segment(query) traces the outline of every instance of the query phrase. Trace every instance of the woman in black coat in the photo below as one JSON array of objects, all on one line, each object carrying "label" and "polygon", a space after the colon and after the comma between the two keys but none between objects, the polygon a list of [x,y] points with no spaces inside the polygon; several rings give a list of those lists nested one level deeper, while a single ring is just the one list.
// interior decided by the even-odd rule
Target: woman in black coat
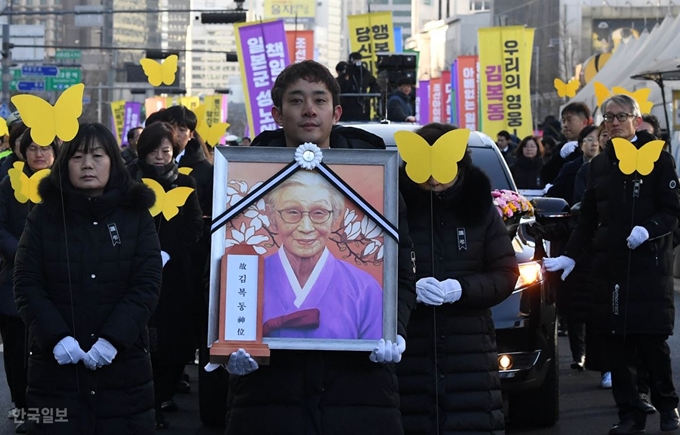
[{"label": "woman in black coat", "polygon": [[[162,267],[158,239],[148,207],[153,204],[153,193],[141,184],[133,183],[123,165],[115,138],[102,124],[82,124],[74,139],[64,145],[51,173],[38,185],[42,203],[35,206],[29,215],[17,249],[14,277],[14,292],[19,313],[29,332],[29,352],[27,402],[29,410],[27,429],[29,434],[150,434],[154,432],[152,372],[149,354],[147,323],[158,302]],[[50,414],[33,420],[30,409],[49,410]]]},{"label": "woman in black coat", "polygon": [[542,189],[544,185],[541,180],[541,170],[543,166],[543,157],[544,149],[542,144],[540,138],[533,136],[527,136],[521,142],[516,151],[516,156],[514,164],[510,168],[513,178],[518,189]]},{"label": "woman in black coat", "polygon": [[[33,143],[29,129],[27,134],[23,135],[19,148],[22,156],[26,156],[26,162],[13,169],[12,176],[4,178],[0,184],[0,252],[3,261],[0,271],[0,331],[2,335],[4,363],[5,371],[12,398],[18,413],[16,420],[21,421],[21,411],[26,409],[26,361],[28,354],[26,347],[26,328],[18,313],[14,299],[13,286],[14,260],[18,243],[24,228],[27,215],[34,205],[31,199],[22,194],[20,182],[22,173],[28,180],[34,173],[51,168],[58,153],[58,147],[55,141],[45,148]],[[15,189],[20,192],[15,195]]]},{"label": "woman in black coat", "polygon": [[[484,173],[472,164],[470,156],[466,155],[458,164],[459,173],[451,183],[441,184],[432,177],[426,183],[416,184],[402,172],[399,186],[408,208],[408,224],[415,250],[418,302],[407,328],[409,342],[402,361],[397,367],[400,386],[401,410],[406,434],[467,434],[476,433],[499,434],[504,431],[504,421],[495,332],[490,308],[506,299],[513,291],[519,275],[517,262],[508,232],[492,202],[490,181]],[[455,127],[436,123],[425,126],[416,132],[430,144]]]},{"label": "woman in black coat", "polygon": [[185,187],[191,189],[184,202],[175,204],[179,207],[178,213],[168,219],[163,212],[156,215],[155,220],[164,261],[162,288],[158,307],[149,324],[152,335],[152,358],[154,377],[157,428],[162,429],[169,425],[161,410],[161,404],[172,399],[176,386],[180,379],[186,362],[194,358],[196,329],[196,318],[191,308],[194,301],[195,291],[191,277],[192,263],[191,250],[201,236],[203,224],[193,179],[189,176],[179,173],[177,164],[174,158],[179,149],[175,128],[165,122],[156,122],[144,129],[138,140],[137,148],[139,159],[128,168],[134,180],[150,179],[159,184],[163,191],[159,195],[164,195],[173,189]]}]

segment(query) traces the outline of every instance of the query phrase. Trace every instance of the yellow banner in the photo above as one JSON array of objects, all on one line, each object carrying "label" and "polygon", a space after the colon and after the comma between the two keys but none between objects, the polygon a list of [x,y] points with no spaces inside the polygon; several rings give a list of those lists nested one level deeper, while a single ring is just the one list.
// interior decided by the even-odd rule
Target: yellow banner
[{"label": "yellow banner", "polygon": [[354,15],[350,15],[348,19],[350,46],[351,52],[359,52],[364,56],[362,60],[371,73],[377,75],[376,61],[378,52],[395,52],[394,34],[392,16],[392,12],[375,12],[366,14]]},{"label": "yellow banner", "polygon": [[210,96],[204,96],[204,104],[206,108],[205,113],[205,119],[206,123],[210,126],[222,122],[222,95],[214,95]]},{"label": "yellow banner", "polygon": [[200,100],[198,96],[191,96],[187,97],[180,97],[180,104],[193,111],[197,107],[200,105]]},{"label": "yellow banner", "polygon": [[110,103],[113,119],[113,125],[115,132],[114,132],[118,142],[120,144],[122,140],[122,132],[124,124],[125,112],[125,100],[118,100]]},{"label": "yellow banner", "polygon": [[293,18],[302,18],[311,19],[315,18],[316,12],[316,0],[264,0],[264,15],[265,19]]},{"label": "yellow banner", "polygon": [[481,130],[494,139],[500,130],[507,130],[521,139],[533,133],[530,87],[531,61],[533,47],[534,29],[528,29],[522,26],[483,28],[478,31],[481,113]]}]

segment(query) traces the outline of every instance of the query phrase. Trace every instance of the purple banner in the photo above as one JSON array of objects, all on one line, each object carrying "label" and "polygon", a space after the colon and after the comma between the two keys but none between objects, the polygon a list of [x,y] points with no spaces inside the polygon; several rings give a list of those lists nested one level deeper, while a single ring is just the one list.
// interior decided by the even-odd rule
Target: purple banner
[{"label": "purple banner", "polygon": [[277,20],[254,23],[247,23],[236,25],[236,40],[247,112],[250,133],[254,136],[266,130],[274,130],[278,128],[271,114],[273,103],[271,97],[271,89],[277,76],[289,63],[289,59],[287,43],[283,20]]},{"label": "purple banner", "polygon": [[424,125],[430,122],[429,118],[430,110],[429,106],[430,84],[430,80],[420,80],[416,92],[416,109],[417,111],[416,115],[417,121],[420,125]]},{"label": "purple banner", "polygon": [[132,129],[141,125],[140,116],[141,118],[141,103],[137,102],[126,102],[125,105],[124,119],[123,130],[121,133],[122,137],[122,145],[128,145],[127,136],[128,131]]}]

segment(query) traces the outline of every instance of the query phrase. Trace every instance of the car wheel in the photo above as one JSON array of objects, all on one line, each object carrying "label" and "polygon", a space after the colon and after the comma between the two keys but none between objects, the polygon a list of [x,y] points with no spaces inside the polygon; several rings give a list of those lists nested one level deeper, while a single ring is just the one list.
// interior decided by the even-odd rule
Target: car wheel
[{"label": "car wheel", "polygon": [[228,372],[221,367],[209,373],[202,369],[209,362],[209,349],[205,348],[199,350],[199,368],[198,372],[199,392],[199,412],[201,421],[205,426],[212,427],[224,427],[226,418],[227,406],[228,380]]},{"label": "car wheel", "polygon": [[510,418],[513,423],[517,423],[521,425],[540,427],[551,427],[559,420],[559,365],[557,337],[557,331],[555,327],[549,352],[551,352],[548,370],[545,377],[543,384],[537,389],[521,393],[513,394],[510,398]]}]

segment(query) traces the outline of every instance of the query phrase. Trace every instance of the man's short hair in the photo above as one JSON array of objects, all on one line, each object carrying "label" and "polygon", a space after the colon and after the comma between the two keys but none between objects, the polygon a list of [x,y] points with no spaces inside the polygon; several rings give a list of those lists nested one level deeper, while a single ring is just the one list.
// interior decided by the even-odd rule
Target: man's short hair
[{"label": "man's short hair", "polygon": [[274,106],[282,110],[283,97],[286,89],[301,78],[311,83],[323,83],[331,94],[334,107],[339,105],[339,98],[340,88],[336,79],[325,66],[313,60],[306,60],[301,62],[292,64],[285,68],[278,76],[271,91],[271,95]]},{"label": "man's short hair", "polygon": [[407,77],[401,77],[397,80],[396,84],[398,88],[399,87],[405,85],[413,86],[412,80]]},{"label": "man's short hair", "polygon": [[512,138],[509,132],[504,130],[502,130],[498,132],[497,135],[498,136],[504,137],[506,140],[511,141],[512,139]]},{"label": "man's short hair", "polygon": [[642,116],[640,108],[636,100],[629,96],[624,94],[618,94],[610,97],[603,102],[601,106],[601,111],[603,114],[607,112],[607,107],[611,104],[615,104],[623,107],[635,116],[640,117]]},{"label": "man's short hair", "polygon": [[142,129],[144,128],[140,126],[136,126],[138,127],[134,127],[128,130],[127,134],[127,138],[128,142],[134,139],[135,131],[135,130]]},{"label": "man's short hair", "polygon": [[591,111],[585,103],[581,102],[571,102],[564,107],[561,112],[561,116],[563,117],[567,114],[571,113],[572,114],[576,114],[582,117],[587,120],[591,120]]},{"label": "man's short hair", "polygon": [[148,116],[145,121],[145,126],[148,126],[156,122],[163,121],[163,112],[167,109],[163,108],[149,115]]},{"label": "man's short hair", "polygon": [[349,56],[349,60],[352,62],[357,60],[361,60],[363,57],[361,53],[359,52],[351,52]]},{"label": "man's short hair", "polygon": [[653,129],[653,133],[651,134],[657,138],[661,138],[661,128],[659,120],[655,115],[649,114],[643,114],[642,117],[643,122],[645,122],[651,125]]},{"label": "man's short hair", "polygon": [[197,124],[197,118],[194,112],[184,106],[180,105],[178,106],[173,106],[165,109],[162,114],[162,121],[181,127],[185,127],[192,132],[195,131]]},{"label": "man's short hair", "polygon": [[340,61],[336,66],[335,69],[338,74],[342,74],[346,71],[349,66],[348,62],[344,61]]}]

